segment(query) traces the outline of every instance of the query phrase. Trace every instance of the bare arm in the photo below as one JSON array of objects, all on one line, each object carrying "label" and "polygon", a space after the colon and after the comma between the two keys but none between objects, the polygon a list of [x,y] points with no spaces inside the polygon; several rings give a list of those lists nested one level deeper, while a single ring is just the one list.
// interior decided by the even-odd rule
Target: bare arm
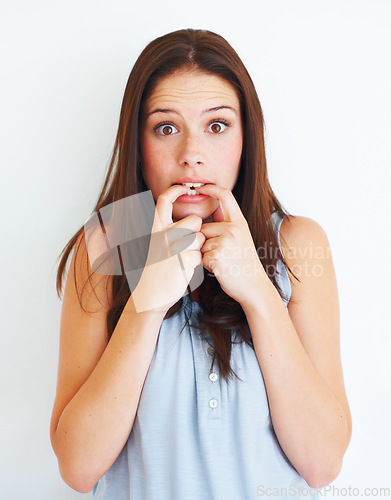
[{"label": "bare arm", "polygon": [[[196,266],[201,262],[200,247],[205,238],[199,231],[203,219],[195,215],[191,215],[176,223],[171,222],[172,202],[188,188],[182,186],[172,186],[158,197],[156,208],[158,228],[154,227],[152,231],[164,229],[172,224],[176,227],[185,227],[197,234],[192,244],[181,244],[182,270],[178,259],[175,266],[175,255],[151,266],[146,265],[139,283],[127,303],[108,342],[106,319],[111,301],[110,288],[110,278],[93,274],[91,286],[87,281],[85,296],[89,298],[84,304],[86,310],[95,312],[88,314],[81,308],[74,284],[74,252],[65,287],[61,318],[60,347],[57,392],[52,415],[50,432],[52,445],[58,459],[60,472],[66,483],[79,492],[88,492],[112,465],[126,443],[133,425],[145,379],[153,356],[161,324],[167,311],[183,294]],[[87,251],[83,238],[76,261],[76,277],[79,287],[83,286],[87,277],[86,263]],[[177,245],[178,241],[173,238],[171,245]]]},{"label": "bare arm", "polygon": [[302,282],[292,281],[292,296],[287,311],[281,297],[266,273],[261,263],[248,225],[232,192],[215,185],[204,185],[197,191],[218,198],[221,213],[215,212],[213,223],[204,223],[200,229],[207,239],[202,248],[204,267],[213,273],[226,293],[239,302],[244,310],[252,336],[255,351],[263,376],[267,392],[272,422],[281,447],[295,468],[311,487],[321,487],[334,480],[340,471],[343,457],[351,437],[351,417],[344,386],[339,347],[339,305],[336,279],[327,237],[321,226],[311,219],[302,217],[285,218],[281,225],[280,238],[284,243],[282,250],[286,263]]},{"label": "bare arm", "polygon": [[[293,465],[311,487],[322,487],[336,478],[341,468],[343,457],[351,437],[351,416],[345,392],[339,350],[339,312],[337,286],[327,237],[322,228],[313,220],[296,216],[292,221],[284,220],[281,227],[281,234],[287,242],[283,247],[283,252],[288,264],[302,282],[292,281],[292,297],[298,303],[290,303],[287,312],[278,293],[270,281],[264,281],[260,288],[262,301],[256,299],[244,308],[252,335],[255,349],[265,382],[273,425],[282,448]],[[269,288],[269,293],[265,293],[265,288]]]},{"label": "bare arm", "polygon": [[[61,319],[60,352],[57,393],[51,421],[51,439],[53,448],[58,458],[60,471],[63,478],[71,487],[81,492],[88,492],[113,463],[123,447],[132,428],[145,378],[152,358],[160,326],[164,316],[152,312],[136,313],[131,298],[127,303],[108,344],[107,343],[106,318],[107,307],[103,307],[99,312],[90,317],[80,308],[73,283],[73,258],[72,260],[64,294]],[[97,308],[98,304],[91,299],[87,305],[87,310]],[[100,286],[97,293],[103,298],[105,291]]]}]

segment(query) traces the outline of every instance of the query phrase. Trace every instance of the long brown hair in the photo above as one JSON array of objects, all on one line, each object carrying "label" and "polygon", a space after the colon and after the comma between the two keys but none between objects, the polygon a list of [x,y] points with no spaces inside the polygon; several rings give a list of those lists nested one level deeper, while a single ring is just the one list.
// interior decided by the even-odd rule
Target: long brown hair
[{"label": "long brown hair", "polygon": [[[183,29],[159,37],[148,44],[138,58],[130,74],[124,94],[117,133],[112,156],[101,193],[95,206],[94,212],[118,200],[148,190],[143,178],[139,139],[140,133],[140,119],[142,108],[159,81],[166,76],[180,69],[196,70],[221,77],[232,85],[237,93],[240,103],[243,132],[243,145],[239,176],[232,191],[248,223],[257,251],[263,249],[260,259],[266,272],[283,299],[288,300],[276,279],[277,259],[281,260],[290,273],[294,275],[287,265],[280,250],[271,217],[272,211],[281,216],[290,215],[282,206],[275,195],[268,180],[264,140],[264,121],[261,106],[253,82],[239,56],[223,37],[207,30]],[[209,331],[215,350],[212,366],[216,360],[221,375],[228,382],[233,375],[239,378],[231,367],[230,362],[233,332],[239,340],[254,348],[244,312],[240,305],[223,291],[216,278],[205,272],[204,280],[199,289],[199,302],[202,314],[199,330],[203,336]],[[110,309],[107,314],[107,327],[110,339],[131,292],[125,275],[112,276]],[[84,224],[71,239],[61,252],[62,257],[57,271],[57,292],[60,299],[67,260],[78,239],[83,239]],[[183,297],[167,311],[165,318],[170,318],[183,308]]]}]

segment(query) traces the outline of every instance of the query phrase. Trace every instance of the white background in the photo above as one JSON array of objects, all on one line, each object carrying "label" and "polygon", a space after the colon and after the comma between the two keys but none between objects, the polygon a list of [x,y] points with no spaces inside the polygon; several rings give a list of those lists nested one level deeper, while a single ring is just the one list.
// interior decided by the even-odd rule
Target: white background
[{"label": "white background", "polygon": [[[281,202],[291,214],[309,217],[321,224],[329,237],[339,286],[341,314],[341,350],[346,387],[353,418],[353,436],[339,476],[332,484],[336,490],[326,496],[338,498],[336,488],[390,488],[390,390],[391,386],[389,290],[390,274],[390,244],[389,201],[391,154],[390,142],[391,86],[390,59],[391,37],[391,3],[386,0],[304,0],[197,2],[148,1],[143,4],[129,1],[2,1],[0,9],[1,91],[1,206],[2,210],[1,279],[1,427],[0,497],[8,500],[17,499],[62,500],[82,497],[61,481],[49,439],[49,421],[55,394],[61,302],[55,293],[56,260],[64,245],[91,213],[103,181],[114,142],[122,97],[130,70],[144,46],[158,36],[182,28],[205,28],[223,35],[239,54],[255,83],[265,115],[267,156],[271,184]],[[355,498],[342,491],[340,498]]]}]

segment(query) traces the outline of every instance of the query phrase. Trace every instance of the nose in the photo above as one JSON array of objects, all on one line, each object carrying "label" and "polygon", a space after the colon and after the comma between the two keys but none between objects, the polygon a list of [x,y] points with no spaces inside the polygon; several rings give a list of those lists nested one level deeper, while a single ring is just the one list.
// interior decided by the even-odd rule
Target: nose
[{"label": "nose", "polygon": [[191,167],[200,166],[204,165],[204,156],[201,151],[202,147],[200,138],[193,134],[192,135],[188,134],[185,138],[184,136],[180,149],[178,159],[180,166],[186,166]]}]

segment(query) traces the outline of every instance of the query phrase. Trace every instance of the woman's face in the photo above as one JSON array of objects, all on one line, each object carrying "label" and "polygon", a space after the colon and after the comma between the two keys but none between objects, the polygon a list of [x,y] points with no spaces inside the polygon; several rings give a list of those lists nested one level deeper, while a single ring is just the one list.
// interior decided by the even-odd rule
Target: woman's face
[{"label": "woman's face", "polygon": [[[188,72],[182,70],[162,79],[146,101],[140,121],[141,125],[140,136],[144,180],[156,201],[159,195],[174,184],[195,182],[210,183],[232,190],[236,182],[239,171],[243,139],[239,100],[233,86],[220,77],[200,72]],[[218,200],[208,196],[190,196],[186,194],[178,198],[173,205],[173,222],[192,214],[196,214],[205,220],[218,208]]]}]

